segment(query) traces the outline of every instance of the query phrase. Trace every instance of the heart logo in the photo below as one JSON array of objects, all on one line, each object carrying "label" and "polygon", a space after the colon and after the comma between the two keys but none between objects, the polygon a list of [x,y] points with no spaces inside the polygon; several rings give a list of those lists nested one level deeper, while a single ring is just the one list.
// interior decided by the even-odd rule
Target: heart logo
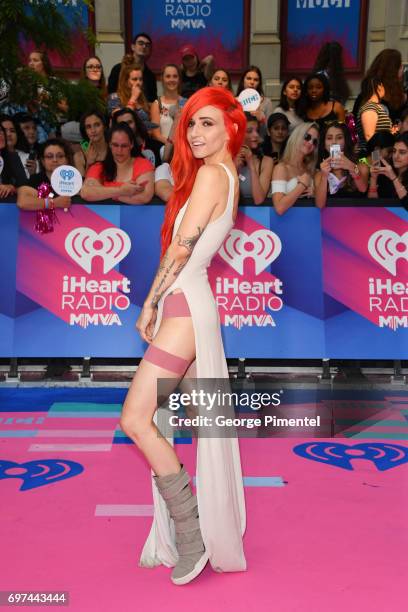
[{"label": "heart logo", "polygon": [[393,444],[381,443],[363,443],[352,445],[346,445],[341,443],[325,442],[308,442],[299,445],[293,448],[293,452],[299,456],[308,459],[348,470],[354,470],[351,460],[363,459],[371,461],[379,471],[384,471],[398,466],[408,462],[408,447]]},{"label": "heart logo", "polygon": [[93,229],[86,227],[80,227],[71,231],[67,236],[65,242],[65,248],[70,257],[83,268],[87,272],[91,274],[93,257],[98,256],[103,257],[103,271],[105,274],[126,257],[130,250],[131,246],[131,241],[127,233],[120,229],[115,227],[107,228],[98,234]]},{"label": "heart logo", "polygon": [[255,274],[259,274],[278,257],[282,249],[282,244],[279,236],[267,228],[257,230],[249,235],[244,231],[237,229],[232,229],[218,252],[221,257],[233,268],[242,276],[244,272],[244,263],[247,258],[252,258],[255,263]]},{"label": "heart logo", "polygon": [[63,169],[60,171],[60,175],[62,179],[67,181],[72,179],[74,176],[74,172],[73,170]]},{"label": "heart logo", "polygon": [[370,236],[368,243],[368,250],[371,256],[383,267],[390,273],[395,276],[397,272],[397,261],[401,258],[408,261],[408,231],[401,236],[392,230],[384,229],[380,229]]},{"label": "heart logo", "polygon": [[21,478],[23,482],[20,488],[20,491],[28,490],[73,477],[84,471],[84,467],[79,463],[72,461],[57,459],[50,459],[42,460],[40,459],[19,464],[12,461],[0,460],[0,479],[15,478]]}]

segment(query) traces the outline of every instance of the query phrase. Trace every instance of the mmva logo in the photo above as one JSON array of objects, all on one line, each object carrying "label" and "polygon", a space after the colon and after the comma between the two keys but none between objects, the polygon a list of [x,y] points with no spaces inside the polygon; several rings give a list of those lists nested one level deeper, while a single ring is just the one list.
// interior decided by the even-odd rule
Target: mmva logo
[{"label": "mmva logo", "polygon": [[131,241],[127,233],[120,229],[115,227],[108,228],[97,234],[93,229],[86,227],[79,227],[71,231],[67,236],[65,242],[65,248],[70,257],[88,273],[92,272],[92,261],[95,256],[100,256],[103,260],[103,270],[104,274],[108,273],[116,265],[127,256],[131,247]]},{"label": "mmva logo", "polygon": [[401,258],[408,262],[408,231],[401,236],[392,230],[385,229],[381,229],[370,236],[368,243],[368,250],[371,256],[383,267],[390,273],[395,276],[397,272],[397,260]]},{"label": "mmva logo", "polygon": [[278,257],[282,249],[282,244],[279,236],[270,230],[266,229],[255,230],[250,236],[244,231],[236,229],[232,229],[230,233],[219,250],[219,255],[242,276],[244,273],[244,260],[251,257],[255,263],[255,274],[258,275],[271,263]]},{"label": "mmva logo", "polygon": [[66,169],[62,169],[60,170],[60,174],[61,178],[65,181],[68,181],[72,179],[74,177],[74,173],[75,174],[73,170]]}]

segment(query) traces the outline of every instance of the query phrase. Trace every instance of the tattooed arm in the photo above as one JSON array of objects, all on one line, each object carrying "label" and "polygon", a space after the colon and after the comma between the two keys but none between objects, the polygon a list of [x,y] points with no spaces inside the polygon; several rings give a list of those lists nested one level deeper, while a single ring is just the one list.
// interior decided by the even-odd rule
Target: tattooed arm
[{"label": "tattooed arm", "polygon": [[156,313],[156,307],[164,293],[174,282],[187,263],[197,242],[208,223],[222,213],[226,205],[228,194],[228,178],[224,170],[218,166],[212,165],[203,165],[198,171],[188,206],[177,233],[162,259],[138,320],[136,326],[143,339],[151,343]]}]

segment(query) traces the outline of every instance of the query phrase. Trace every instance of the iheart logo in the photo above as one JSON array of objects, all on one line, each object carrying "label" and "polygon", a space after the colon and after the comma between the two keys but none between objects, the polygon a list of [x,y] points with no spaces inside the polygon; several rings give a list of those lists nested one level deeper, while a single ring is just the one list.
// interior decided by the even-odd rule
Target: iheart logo
[{"label": "iheart logo", "polygon": [[117,227],[107,228],[98,234],[93,229],[86,227],[80,227],[71,231],[67,236],[65,242],[65,248],[70,257],[83,268],[86,272],[91,273],[92,269],[92,261],[95,256],[99,256],[103,258],[103,271],[105,274],[111,270],[116,265],[129,253],[131,246],[131,241],[127,233]]},{"label": "iheart logo", "polygon": [[67,181],[71,180],[74,176],[74,171],[72,170],[67,169],[63,169],[60,171],[60,175],[63,180]]},{"label": "iheart logo", "polygon": [[0,480],[14,478],[20,479],[23,481],[19,491],[30,490],[36,488],[79,475],[84,471],[84,467],[77,462],[63,459],[39,459],[23,463],[0,459]]},{"label": "iheart logo", "polygon": [[388,443],[380,443],[376,442],[362,443],[351,445],[346,445],[341,443],[327,442],[306,442],[294,447],[293,452],[301,457],[336,467],[352,471],[353,467],[352,461],[360,459],[371,461],[379,471],[384,471],[408,463],[408,448],[404,446]]},{"label": "iheart logo", "polygon": [[266,229],[255,230],[250,236],[244,231],[236,229],[232,229],[219,251],[219,255],[242,276],[244,272],[244,260],[251,257],[255,263],[255,271],[256,275],[260,274],[264,269],[278,257],[282,249],[282,244],[280,239],[273,231]]},{"label": "iheart logo", "polygon": [[395,276],[397,272],[397,261],[401,258],[408,261],[408,231],[401,236],[391,230],[385,229],[381,229],[370,236],[368,243],[368,251],[375,260],[389,272]]}]

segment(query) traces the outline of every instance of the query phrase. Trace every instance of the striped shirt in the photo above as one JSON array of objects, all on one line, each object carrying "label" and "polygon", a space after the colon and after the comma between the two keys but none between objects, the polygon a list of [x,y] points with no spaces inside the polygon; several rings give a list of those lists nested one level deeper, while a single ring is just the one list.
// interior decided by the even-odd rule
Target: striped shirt
[{"label": "striped shirt", "polygon": [[367,142],[365,138],[361,122],[361,115],[366,111],[375,111],[377,114],[377,122],[375,132],[376,133],[380,131],[390,131],[392,127],[392,124],[388,113],[385,107],[381,104],[373,102],[367,102],[361,106],[358,113],[357,125],[358,139],[359,137],[358,148],[358,155],[366,155],[366,146]]}]

